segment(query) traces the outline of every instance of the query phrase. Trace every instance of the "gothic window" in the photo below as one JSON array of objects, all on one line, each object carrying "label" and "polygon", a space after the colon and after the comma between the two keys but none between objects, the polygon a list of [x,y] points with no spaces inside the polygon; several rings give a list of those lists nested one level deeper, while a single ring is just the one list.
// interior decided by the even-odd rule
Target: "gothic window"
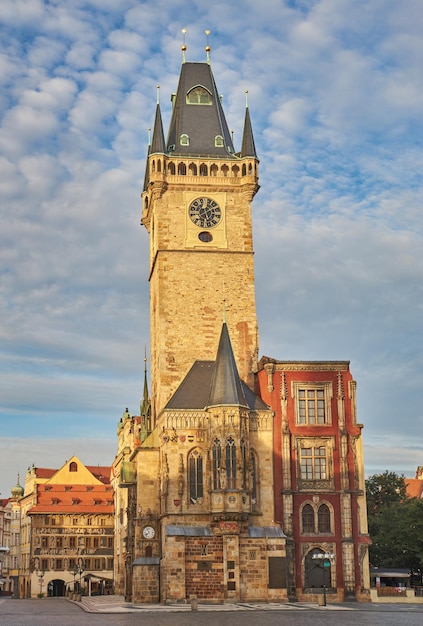
[{"label": "gothic window", "polygon": [[227,440],[226,451],[226,467],[227,489],[236,489],[236,447],[234,439],[231,437]]},{"label": "gothic window", "polygon": [[187,93],[187,104],[208,105],[212,105],[212,99],[211,94],[208,90],[201,86],[197,86]]},{"label": "gothic window", "polygon": [[208,168],[206,164],[202,163],[200,166],[199,172],[200,176],[208,176]]},{"label": "gothic window", "polygon": [[159,159],[157,163],[157,170],[160,174],[161,170],[161,160]]},{"label": "gothic window", "polygon": [[152,546],[146,546],[145,551],[145,557],[147,558],[151,558],[153,550],[152,551]]},{"label": "gothic window", "polygon": [[226,164],[224,164],[221,169],[223,174],[223,176],[227,177],[228,176],[229,168]]},{"label": "gothic window", "polygon": [[189,495],[191,504],[197,503],[199,499],[203,499],[203,458],[199,450],[195,450],[189,455],[188,462],[188,467]]},{"label": "gothic window", "polygon": [[242,467],[242,489],[247,489],[248,487],[247,474],[248,476],[248,464],[247,447],[244,439],[242,439],[241,444]]},{"label": "gothic window", "polygon": [[168,168],[169,174],[174,175],[176,170],[175,165],[173,162],[171,162],[168,164]]},{"label": "gothic window", "polygon": [[245,176],[246,174],[246,166],[244,163],[242,166],[242,176]]},{"label": "gothic window", "polygon": [[69,471],[72,472],[77,472],[78,468],[77,463],[75,462],[71,462],[69,466]]},{"label": "gothic window", "polygon": [[304,480],[327,480],[327,462],[326,449],[323,445],[317,447],[303,448],[300,449],[300,464],[301,478]]},{"label": "gothic window", "polygon": [[213,489],[215,490],[220,489],[220,473],[222,461],[222,453],[220,441],[217,437],[213,442],[212,453],[213,479]]},{"label": "gothic window", "polygon": [[217,176],[218,172],[218,168],[216,164],[212,164],[210,168],[210,172],[211,176]]},{"label": "gothic window", "polygon": [[253,505],[258,505],[258,487],[257,489],[258,472],[257,457],[252,451],[251,456],[251,496]]},{"label": "gothic window", "polygon": [[301,516],[302,526],[302,534],[315,534],[314,515],[315,515],[313,507],[309,504],[307,504],[303,507]]},{"label": "gothic window", "polygon": [[189,174],[192,175],[196,176],[197,174],[197,165],[193,163],[190,163],[189,168]]},{"label": "gothic window", "polygon": [[189,136],[186,134],[182,134],[180,137],[180,145],[183,146],[189,146]]},{"label": "gothic window", "polygon": [[330,514],[329,507],[325,504],[321,504],[318,510],[318,533],[330,533],[331,531]]},{"label": "gothic window", "polygon": [[232,168],[232,170],[233,176],[237,177],[239,173],[239,167],[236,165],[235,164]]},{"label": "gothic window", "polygon": [[186,175],[186,167],[185,163],[182,162],[178,164],[178,175]]},{"label": "gothic window", "polygon": [[223,147],[224,145],[224,141],[222,136],[218,135],[215,138],[215,147]]}]

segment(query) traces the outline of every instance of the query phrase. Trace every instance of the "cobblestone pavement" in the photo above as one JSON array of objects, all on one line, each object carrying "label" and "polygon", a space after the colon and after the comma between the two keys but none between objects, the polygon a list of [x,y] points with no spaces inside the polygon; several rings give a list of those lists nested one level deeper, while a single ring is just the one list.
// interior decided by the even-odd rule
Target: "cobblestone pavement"
[{"label": "cobblestone pavement", "polygon": [[102,596],[104,597],[84,598],[82,602],[72,602],[62,598],[50,598],[27,600],[0,599],[0,626],[140,626],[199,626],[205,626],[340,626],[423,626],[423,605],[398,605],[330,604],[323,608],[311,603],[274,604],[243,603],[222,605],[199,605],[198,611],[192,611],[190,604],[133,606],[125,602],[123,598],[118,596]]}]

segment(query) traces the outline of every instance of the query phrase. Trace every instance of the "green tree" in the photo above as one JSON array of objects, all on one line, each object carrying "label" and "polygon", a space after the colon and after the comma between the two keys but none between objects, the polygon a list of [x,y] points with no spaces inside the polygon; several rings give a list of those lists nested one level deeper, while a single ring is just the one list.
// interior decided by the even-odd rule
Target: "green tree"
[{"label": "green tree", "polygon": [[414,498],[407,498],[406,487],[404,476],[399,476],[393,472],[387,471],[382,474],[371,476],[366,482],[366,488],[368,511],[369,532],[372,542],[369,551],[370,562],[372,566],[410,569],[412,573],[419,574],[423,566],[423,500]]},{"label": "green tree", "polygon": [[393,472],[387,470],[383,473],[370,476],[366,481],[366,492],[368,515],[370,516],[376,514],[382,506],[389,506],[395,503],[401,502],[407,499],[405,478],[404,475],[399,475]]}]

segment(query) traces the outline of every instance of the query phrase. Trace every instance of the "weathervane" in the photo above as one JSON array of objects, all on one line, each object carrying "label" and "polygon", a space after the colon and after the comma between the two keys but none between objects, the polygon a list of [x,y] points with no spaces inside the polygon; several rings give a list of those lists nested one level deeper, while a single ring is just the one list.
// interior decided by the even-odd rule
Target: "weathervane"
[{"label": "weathervane", "polygon": [[182,58],[184,64],[186,61],[186,52],[187,48],[185,40],[185,36],[187,31],[186,28],[184,28],[182,29],[183,37],[183,45],[181,46],[182,54]]},{"label": "weathervane", "polygon": [[207,29],[206,31],[205,29],[205,33],[207,37],[207,44],[205,49],[206,51],[207,59],[207,63],[210,64],[210,51],[209,40],[209,36],[211,31]]}]

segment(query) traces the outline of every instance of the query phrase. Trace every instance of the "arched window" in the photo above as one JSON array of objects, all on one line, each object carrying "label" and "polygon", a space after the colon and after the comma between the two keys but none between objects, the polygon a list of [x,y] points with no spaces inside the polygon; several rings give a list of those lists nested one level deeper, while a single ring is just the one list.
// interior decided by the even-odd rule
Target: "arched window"
[{"label": "arched window", "polygon": [[202,163],[200,166],[199,172],[200,176],[208,176],[208,168],[206,164]]},{"label": "arched window", "polygon": [[212,451],[212,455],[213,487],[214,490],[220,489],[220,474],[222,458],[222,454],[220,441],[217,437],[213,443]]},{"label": "arched window", "polygon": [[204,105],[204,104],[208,105],[212,104],[212,98],[210,92],[202,86],[197,86],[187,93],[187,103],[190,104]]},{"label": "arched window", "polygon": [[218,168],[216,164],[212,164],[210,168],[210,172],[211,176],[217,176],[218,170]]},{"label": "arched window", "polygon": [[186,134],[182,134],[180,137],[180,145],[183,146],[189,146],[189,136]]},{"label": "arched window", "polygon": [[146,546],[145,551],[145,557],[147,558],[151,558],[153,550],[152,551],[152,546]]},{"label": "arched window", "polygon": [[159,159],[157,163],[157,170],[160,174],[161,170],[161,160]]},{"label": "arched window", "polygon": [[221,169],[224,177],[228,176],[229,168],[226,164],[224,164]]},{"label": "arched window", "polygon": [[152,173],[155,173],[156,166],[155,165],[155,161],[153,158],[152,163]]},{"label": "arched window", "polygon": [[203,498],[203,458],[200,451],[195,450],[190,453],[188,460],[188,473],[189,491],[190,503],[195,504]]},{"label": "arched window", "polygon": [[175,169],[175,164],[172,162],[171,161],[168,165],[168,170],[171,175],[175,175],[176,167]]},{"label": "arched window", "polygon": [[232,168],[232,172],[234,177],[237,177],[239,173],[239,167],[236,165],[235,164]]},{"label": "arched window", "polygon": [[227,489],[236,489],[236,447],[234,439],[231,437],[227,440],[226,449],[226,469]]},{"label": "arched window", "polygon": [[331,527],[330,512],[329,507],[325,504],[321,504],[318,510],[318,533],[331,533]]},{"label": "arched window", "polygon": [[302,510],[302,534],[312,534],[315,532],[314,519],[314,509],[310,504],[306,504]]},{"label": "arched window", "polygon": [[190,163],[189,166],[189,174],[192,175],[197,175],[197,165],[194,163]]},{"label": "arched window", "polygon": [[78,471],[78,467],[76,462],[71,462],[69,466],[69,471],[72,472],[76,472]]},{"label": "arched window", "polygon": [[223,147],[224,145],[224,141],[222,136],[218,135],[215,138],[215,147]]},{"label": "arched window", "polygon": [[244,163],[242,166],[242,176],[245,176],[246,174],[246,166]]},{"label": "arched window", "polygon": [[181,162],[178,165],[178,175],[186,175],[186,167],[185,163]]},{"label": "arched window", "polygon": [[244,439],[242,439],[241,444],[242,467],[242,489],[247,489],[248,487],[248,462],[247,447]]}]

